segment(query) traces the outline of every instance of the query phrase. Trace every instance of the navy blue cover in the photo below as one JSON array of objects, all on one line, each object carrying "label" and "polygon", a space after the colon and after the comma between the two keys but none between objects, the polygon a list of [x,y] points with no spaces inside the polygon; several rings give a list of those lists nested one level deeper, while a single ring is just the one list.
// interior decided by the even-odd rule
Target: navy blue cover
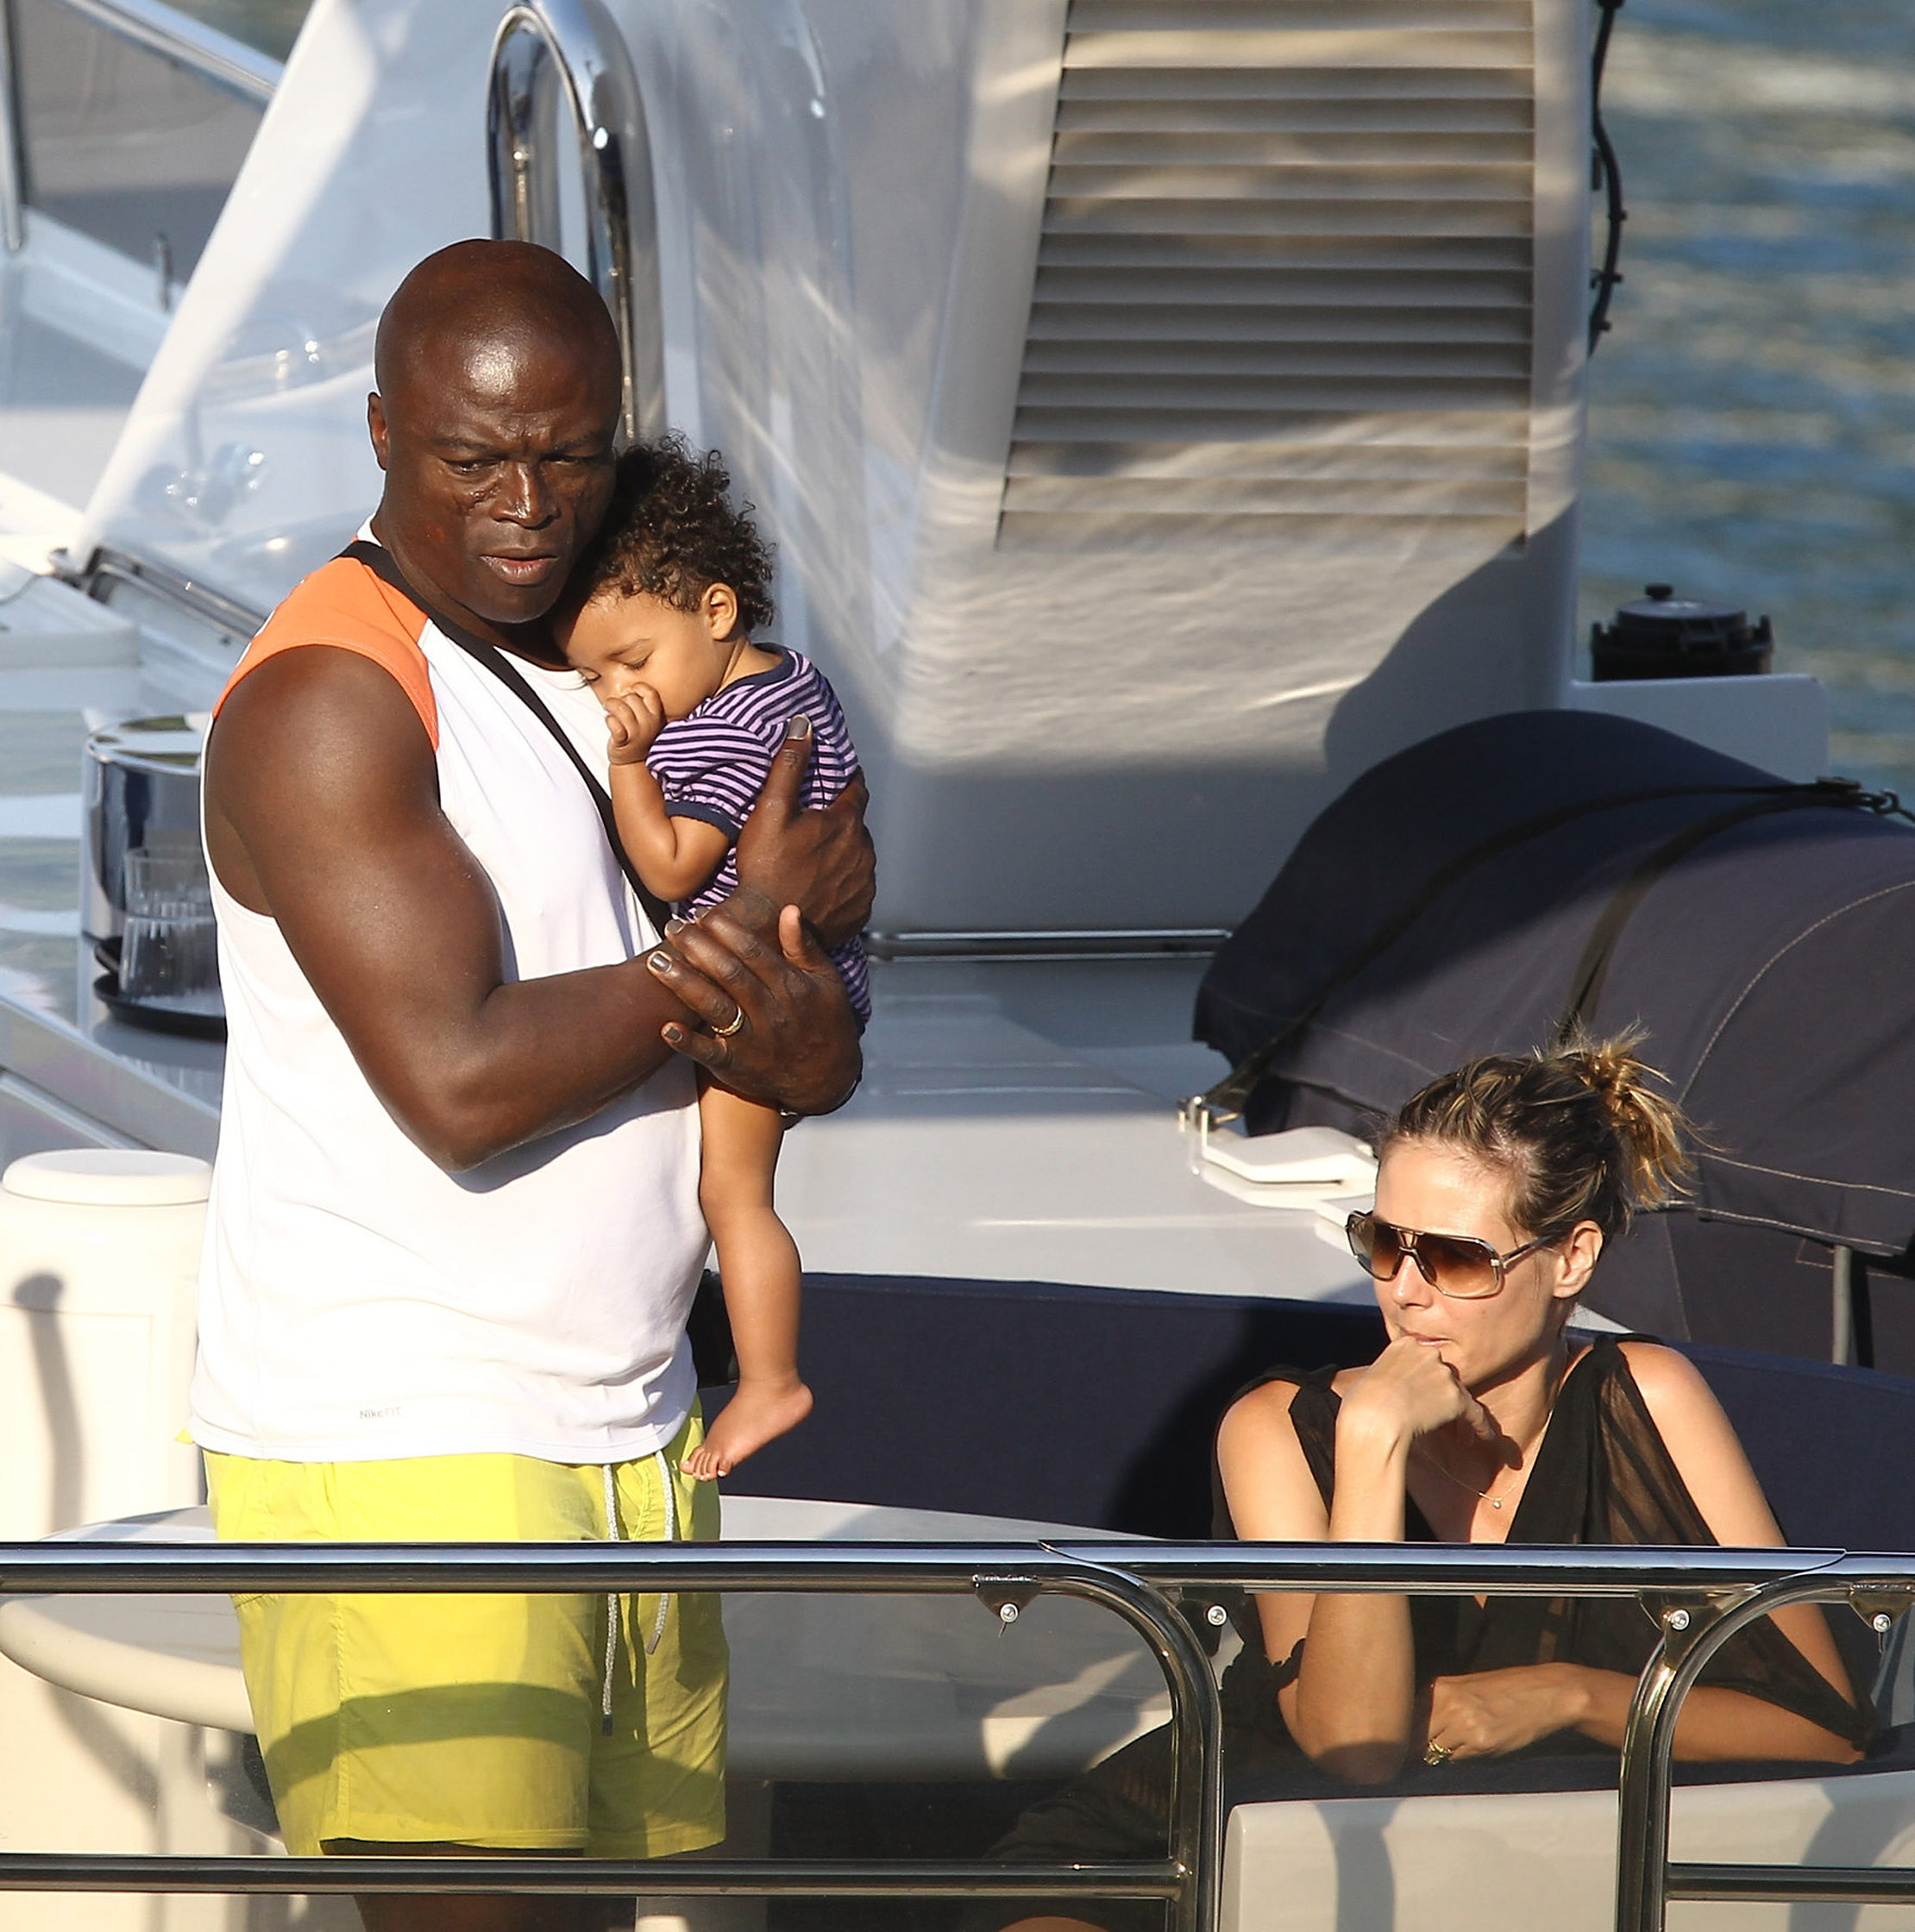
[{"label": "navy blue cover", "polygon": [[[1606,1267],[1592,1303],[1632,1324],[1680,1336],[1820,1354],[1829,1346],[1827,1246],[1840,1241],[1884,1260],[1908,1254],[1915,1233],[1915,829],[1864,812],[1823,806],[1755,819],[1713,837],[1654,886],[1623,932],[1592,1022],[1598,1034],[1642,1026],[1647,1053],[1711,1138],[1681,1229],[1648,1224]],[[1369,771],[1321,816],[1205,977],[1196,1011],[1196,1036],[1239,1062],[1304,1009],[1341,966],[1445,864],[1508,828],[1579,801],[1672,787],[1720,787],[1719,792],[1598,811],[1516,846],[1460,879],[1289,1043],[1249,1113],[1253,1132],[1320,1122],[1359,1130],[1437,1075],[1484,1051],[1523,1051],[1551,1039],[1591,932],[1618,885],[1669,836],[1734,804],[1738,789],[1777,785],[1774,776],[1648,725],[1598,715],[1545,711],[1481,720],[1428,739]],[[1696,1229],[1755,1234],[1739,1245]]]}]

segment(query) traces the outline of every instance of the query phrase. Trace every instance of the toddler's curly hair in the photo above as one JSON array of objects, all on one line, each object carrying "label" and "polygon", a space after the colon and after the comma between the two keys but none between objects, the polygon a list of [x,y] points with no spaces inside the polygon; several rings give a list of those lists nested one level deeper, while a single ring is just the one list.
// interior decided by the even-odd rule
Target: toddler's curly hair
[{"label": "toddler's curly hair", "polygon": [[775,554],[752,522],[753,505],[731,501],[731,480],[719,451],[694,451],[682,435],[675,431],[631,446],[618,461],[613,496],[600,532],[583,557],[574,580],[574,599],[581,604],[606,593],[651,595],[681,611],[694,611],[713,584],[728,586],[738,599],[738,630],[750,637],[772,620],[775,607],[770,589]]}]

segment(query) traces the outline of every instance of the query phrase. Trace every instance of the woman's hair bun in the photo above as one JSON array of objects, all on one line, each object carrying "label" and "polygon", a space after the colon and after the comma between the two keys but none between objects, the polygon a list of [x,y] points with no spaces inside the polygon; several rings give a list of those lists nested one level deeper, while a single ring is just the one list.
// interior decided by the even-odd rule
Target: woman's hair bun
[{"label": "woman's hair bun", "polygon": [[1656,1208],[1682,1197],[1694,1163],[1683,1143],[1694,1133],[1677,1105],[1660,1089],[1668,1083],[1636,1051],[1644,1036],[1637,1029],[1598,1042],[1575,1037],[1553,1056],[1581,1078],[1603,1105],[1629,1164],[1629,1189],[1635,1208]]},{"label": "woman's hair bun", "polygon": [[1684,1145],[1692,1132],[1661,1076],[1639,1057],[1640,1032],[1598,1041],[1581,1035],[1529,1055],[1488,1055],[1433,1082],[1411,1099],[1382,1135],[1382,1144],[1410,1139],[1452,1148],[1509,1170],[1516,1185],[1511,1211],[1517,1225],[1534,1236],[1557,1238],[1581,1220],[1593,1220],[1610,1239],[1622,1233],[1635,1210],[1663,1207],[1683,1195],[1694,1165]]}]

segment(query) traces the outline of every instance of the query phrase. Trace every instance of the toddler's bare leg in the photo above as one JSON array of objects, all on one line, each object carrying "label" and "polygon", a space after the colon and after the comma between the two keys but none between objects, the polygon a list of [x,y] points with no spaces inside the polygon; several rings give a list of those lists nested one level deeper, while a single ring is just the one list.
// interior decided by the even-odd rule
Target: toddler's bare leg
[{"label": "toddler's bare leg", "polygon": [[721,1477],[763,1445],[800,1423],[810,1411],[813,1397],[796,1373],[801,1264],[795,1245],[775,1211],[772,1190],[783,1127],[777,1112],[708,1082],[702,1084],[700,1104],[703,1146],[700,1201],[714,1240],[739,1370],[738,1389],[684,1466],[697,1477]]}]

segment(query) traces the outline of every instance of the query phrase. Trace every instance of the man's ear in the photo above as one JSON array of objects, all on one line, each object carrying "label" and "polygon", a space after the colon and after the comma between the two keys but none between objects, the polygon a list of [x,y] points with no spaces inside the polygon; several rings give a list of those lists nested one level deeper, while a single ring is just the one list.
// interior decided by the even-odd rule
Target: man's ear
[{"label": "man's ear", "polygon": [[727,641],[736,635],[739,617],[739,603],[735,591],[727,584],[715,583],[708,586],[700,601],[700,609],[711,636],[715,641]]},{"label": "man's ear", "polygon": [[388,467],[389,431],[383,399],[376,391],[367,395],[367,424],[369,436],[379,467],[384,472]]}]

